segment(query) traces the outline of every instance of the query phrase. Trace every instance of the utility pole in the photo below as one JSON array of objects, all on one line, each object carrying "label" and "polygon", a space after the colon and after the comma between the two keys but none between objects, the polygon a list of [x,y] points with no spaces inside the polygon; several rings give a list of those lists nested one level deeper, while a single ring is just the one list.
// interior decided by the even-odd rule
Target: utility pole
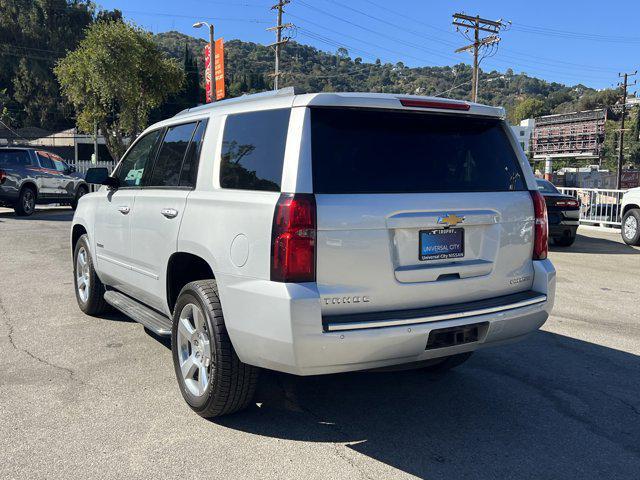
[{"label": "utility pole", "polygon": [[276,42],[270,45],[275,47],[275,58],[274,81],[274,90],[278,90],[279,86],[280,66],[280,61],[281,47],[287,43],[290,39],[289,37],[282,38],[282,30],[284,29],[294,27],[291,23],[282,24],[282,16],[284,12],[283,10],[284,6],[290,3],[290,0],[278,0],[278,4],[271,7],[271,10],[277,10],[277,24],[275,27],[271,27],[266,30],[271,31],[276,31]]},{"label": "utility pole", "polygon": [[[501,29],[505,29],[509,26],[510,22],[505,22],[500,19],[496,21],[485,19],[478,16],[471,16],[461,13],[457,13],[453,15],[453,20],[452,24],[455,25],[457,30],[464,29],[463,35],[469,40],[472,40],[465,35],[470,29],[474,29],[473,43],[460,48],[456,49],[454,53],[458,53],[472,50],[474,59],[473,64],[473,70],[471,100],[477,102],[479,86],[479,64],[482,59],[479,55],[481,49],[491,46],[492,48],[497,49],[497,44],[502,40],[498,35]],[[489,33],[490,35],[480,38],[480,31]],[[485,57],[490,55],[488,53]]]},{"label": "utility pole", "polygon": [[628,87],[636,84],[636,80],[632,84],[628,84],[628,77],[633,76],[637,74],[637,70],[632,73],[619,73],[618,75],[624,79],[622,84],[618,84],[622,87],[622,103],[621,122],[619,142],[619,148],[617,166],[617,179],[616,188],[621,189],[621,181],[623,160],[624,156],[623,152],[624,142],[624,132],[626,108],[627,94]]}]

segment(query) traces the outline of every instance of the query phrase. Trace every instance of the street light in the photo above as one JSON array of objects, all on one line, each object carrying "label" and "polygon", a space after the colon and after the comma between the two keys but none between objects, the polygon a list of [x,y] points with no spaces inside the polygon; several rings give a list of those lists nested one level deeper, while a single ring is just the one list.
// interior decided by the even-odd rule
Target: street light
[{"label": "street light", "polygon": [[[210,97],[212,102],[215,101],[214,84],[214,64],[215,60],[214,39],[214,26],[208,22],[204,22],[200,21],[193,24],[193,28],[200,28],[204,26],[208,26],[209,28],[210,39],[209,44],[210,51],[209,66],[210,90]],[[205,82],[205,89],[206,87],[206,81]]]}]

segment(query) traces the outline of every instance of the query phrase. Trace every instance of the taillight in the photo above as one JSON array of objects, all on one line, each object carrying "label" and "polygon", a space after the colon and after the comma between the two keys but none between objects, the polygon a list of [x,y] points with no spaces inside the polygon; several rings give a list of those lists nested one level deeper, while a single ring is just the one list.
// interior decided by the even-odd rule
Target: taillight
[{"label": "taillight", "polygon": [[6,179],[6,172],[1,169],[0,170],[0,185],[4,183]]},{"label": "taillight", "polygon": [[548,222],[547,211],[544,197],[538,190],[530,192],[533,202],[535,219],[534,224],[534,237],[533,260],[543,260],[547,258],[548,248]]},{"label": "taillight", "polygon": [[316,260],[316,233],[317,229],[315,196],[311,194],[294,194],[282,193],[275,208],[272,231],[271,272],[271,280],[281,282],[313,282],[316,278],[315,264]]},{"label": "taillight", "polygon": [[400,99],[401,105],[407,107],[441,109],[456,110],[467,111],[470,109],[470,105],[468,103],[432,100],[426,100],[412,99],[407,98],[403,99]]},{"label": "taillight", "polygon": [[568,199],[570,200],[560,200],[555,203],[555,206],[560,207],[578,208],[580,203],[576,200]]}]

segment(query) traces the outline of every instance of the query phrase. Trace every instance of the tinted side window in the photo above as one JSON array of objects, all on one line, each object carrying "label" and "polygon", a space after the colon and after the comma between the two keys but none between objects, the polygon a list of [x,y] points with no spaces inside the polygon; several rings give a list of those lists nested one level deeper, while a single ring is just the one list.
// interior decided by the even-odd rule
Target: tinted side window
[{"label": "tinted side window", "polygon": [[55,166],[53,161],[46,153],[38,152],[38,156],[39,162],[41,167],[47,169],[55,170]]},{"label": "tinted side window", "polygon": [[196,183],[201,148],[207,121],[201,121],[199,124],[190,144],[181,170],[179,185],[189,187],[195,187]]},{"label": "tinted side window", "polygon": [[162,130],[157,130],[147,134],[138,140],[122,161],[115,175],[119,179],[122,186],[138,186],[140,185],[145,168],[148,164],[150,157],[155,150],[156,143]]},{"label": "tinted side window", "polygon": [[224,130],[220,179],[221,187],[226,188],[253,190],[280,191],[285,148],[290,113],[290,109],[279,109],[231,115],[227,117]]},{"label": "tinted side window", "polygon": [[63,161],[53,160],[55,168],[58,172],[62,172],[63,174],[66,170],[66,167]]},{"label": "tinted side window", "polygon": [[157,156],[151,176],[148,181],[145,181],[145,186],[179,186],[180,173],[187,148],[192,137],[196,126],[196,122],[187,124],[179,125],[168,128]]},{"label": "tinted side window", "polygon": [[0,150],[0,167],[13,167],[26,166],[31,165],[31,160],[28,152],[24,150]]}]

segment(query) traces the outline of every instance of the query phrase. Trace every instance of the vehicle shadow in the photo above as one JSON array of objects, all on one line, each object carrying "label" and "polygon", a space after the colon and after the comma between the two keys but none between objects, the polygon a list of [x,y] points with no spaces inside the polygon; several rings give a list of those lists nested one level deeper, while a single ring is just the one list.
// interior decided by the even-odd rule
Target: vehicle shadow
[{"label": "vehicle shadow", "polygon": [[636,248],[625,244],[621,238],[615,238],[613,233],[610,238],[597,237],[578,234],[575,243],[569,247],[563,247],[555,246],[550,242],[550,251],[557,252],[583,253],[594,254],[620,255],[625,254],[640,254],[640,248]]},{"label": "vehicle shadow", "polygon": [[0,221],[4,221],[1,219],[11,218],[12,220],[23,221],[43,220],[46,221],[71,221],[74,213],[69,207],[59,207],[61,208],[36,209],[33,215],[26,217],[17,216],[13,211],[0,212]]},{"label": "vehicle shadow", "polygon": [[478,352],[466,364],[445,375],[437,376],[419,370],[393,373],[358,373],[310,377],[298,377],[270,372],[263,374],[256,398],[257,405],[246,412],[214,420],[217,424],[253,434],[290,440],[336,444],[330,452],[337,451],[353,465],[358,466],[356,452],[413,475],[428,479],[473,478],[511,479],[516,478],[637,478],[640,471],[640,357],[627,353],[547,332],[537,332],[521,343]]}]

